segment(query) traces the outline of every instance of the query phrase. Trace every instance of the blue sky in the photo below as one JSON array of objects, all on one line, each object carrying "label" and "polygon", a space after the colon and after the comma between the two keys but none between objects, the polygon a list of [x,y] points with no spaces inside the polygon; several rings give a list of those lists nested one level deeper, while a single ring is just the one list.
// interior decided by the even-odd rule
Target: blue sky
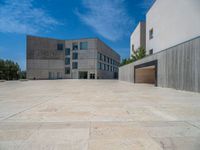
[{"label": "blue sky", "polygon": [[140,20],[144,20],[146,13],[152,4],[154,0],[0,0],[0,59],[11,59],[19,63],[23,71],[26,67],[26,35],[28,34],[37,36],[57,38],[60,39],[72,39],[88,37],[98,37],[120,54],[122,58],[129,57],[129,41],[131,33],[134,29]]}]

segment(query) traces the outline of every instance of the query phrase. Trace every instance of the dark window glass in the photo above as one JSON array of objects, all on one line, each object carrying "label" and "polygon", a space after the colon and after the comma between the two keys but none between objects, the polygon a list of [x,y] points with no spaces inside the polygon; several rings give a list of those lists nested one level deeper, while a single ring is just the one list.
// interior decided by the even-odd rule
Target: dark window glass
[{"label": "dark window glass", "polygon": [[102,63],[98,62],[98,69],[102,70],[101,69],[101,64]]},{"label": "dark window glass", "polygon": [[74,50],[78,50],[78,42],[77,44],[76,42],[72,44],[73,51]]},{"label": "dark window glass", "polygon": [[153,53],[153,49],[151,49],[150,51],[149,49],[149,54],[152,55]]},{"label": "dark window glass", "polygon": [[111,70],[108,68],[111,66],[107,65],[107,71]]},{"label": "dark window glass", "polygon": [[70,58],[65,58],[65,64],[68,65],[70,64]]},{"label": "dark window glass", "polygon": [[65,51],[65,55],[70,55],[70,48],[66,48]]},{"label": "dark window glass", "polygon": [[70,74],[70,69],[71,68],[67,67],[65,69],[65,74]]},{"label": "dark window glass", "polygon": [[73,53],[73,57],[72,55],[73,60],[79,59],[78,58],[78,53]]},{"label": "dark window glass", "polygon": [[104,54],[104,60],[106,63],[106,56]]},{"label": "dark window glass", "polygon": [[87,50],[88,48],[88,42],[80,42],[80,50]]},{"label": "dark window glass", "polygon": [[153,27],[149,32],[149,38],[150,40],[153,39]]},{"label": "dark window glass", "polygon": [[57,50],[63,50],[64,47],[63,44],[57,44]]},{"label": "dark window glass", "polygon": [[73,62],[72,65],[72,69],[77,69],[78,67],[78,62]]},{"label": "dark window glass", "polygon": [[106,64],[104,64],[104,70],[106,70]]},{"label": "dark window glass", "polygon": [[100,52],[100,60],[102,60],[102,54]]},{"label": "dark window glass", "polygon": [[132,52],[136,51],[134,49],[134,45],[132,45]]}]

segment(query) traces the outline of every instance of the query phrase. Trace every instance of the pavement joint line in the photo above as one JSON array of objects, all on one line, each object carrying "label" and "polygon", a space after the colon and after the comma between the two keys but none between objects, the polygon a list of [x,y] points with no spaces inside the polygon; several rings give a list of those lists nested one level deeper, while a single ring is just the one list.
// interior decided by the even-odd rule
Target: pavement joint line
[{"label": "pavement joint line", "polygon": [[197,126],[187,121],[185,121],[186,123],[200,130],[200,127]]},{"label": "pavement joint line", "polygon": [[6,120],[15,116],[24,112],[32,109],[33,108],[43,104],[49,101],[50,101],[52,100],[48,100],[44,102],[43,102],[33,105],[26,109],[18,112],[9,116],[8,117],[1,120],[0,121],[0,122],[4,122]]}]

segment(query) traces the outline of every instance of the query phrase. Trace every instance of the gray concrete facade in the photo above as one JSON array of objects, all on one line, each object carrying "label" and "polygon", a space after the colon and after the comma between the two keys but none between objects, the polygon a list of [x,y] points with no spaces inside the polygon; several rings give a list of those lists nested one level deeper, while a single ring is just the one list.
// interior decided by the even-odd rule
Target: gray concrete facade
[{"label": "gray concrete facade", "polygon": [[137,61],[128,65],[123,66],[119,68],[119,79],[123,81],[131,82],[135,83],[134,78],[135,78],[134,71],[136,66],[151,62],[153,61],[157,61],[157,86],[161,87],[174,88],[174,89],[190,91],[196,92],[200,92],[200,66],[199,68],[200,60],[200,37],[191,40],[180,44],[170,48],[148,56],[143,59]]},{"label": "gray concrete facade", "polygon": [[[112,49],[97,38],[88,38],[76,40],[60,40],[48,38],[44,38],[31,36],[27,36],[27,78],[30,79],[84,79],[110,79],[117,78],[118,72],[118,67],[120,60],[120,56]],[[106,58],[103,62],[98,56],[100,54]],[[105,65],[107,66],[105,68],[101,67]]]}]

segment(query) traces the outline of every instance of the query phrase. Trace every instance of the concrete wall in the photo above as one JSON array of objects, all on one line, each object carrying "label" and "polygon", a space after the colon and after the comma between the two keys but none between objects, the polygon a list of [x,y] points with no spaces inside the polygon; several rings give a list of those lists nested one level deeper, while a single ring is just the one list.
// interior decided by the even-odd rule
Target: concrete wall
[{"label": "concrete wall", "polygon": [[[69,40],[65,41],[65,46],[66,48],[70,48],[71,51],[70,56],[71,60],[70,65],[65,65],[65,67],[70,67],[71,69],[71,71],[69,75],[65,75],[67,79],[68,78],[78,79],[79,77],[79,73],[80,71],[84,71],[88,72],[88,78],[90,73],[94,73],[97,74],[97,55],[97,48],[96,39],[81,39],[79,40]],[[80,43],[82,42],[88,42],[88,49],[86,50],[80,50]],[[72,58],[72,54],[75,52],[79,53],[78,54],[78,60],[73,60]],[[72,62],[78,62],[78,69],[72,69]],[[72,44],[76,42],[78,45],[78,50],[72,50]]]},{"label": "concrete wall", "polygon": [[[119,64],[120,62],[120,55],[117,53],[112,49],[104,43],[101,40],[97,39],[97,53],[100,53],[114,60]],[[97,63],[99,62],[103,64],[104,64],[117,68],[115,72],[113,72],[105,70],[99,70],[97,67],[97,75],[99,79],[113,79],[115,75],[116,72],[118,75],[118,66],[120,65],[114,65],[110,63],[103,61],[97,59]]]},{"label": "concrete wall", "polygon": [[[200,34],[200,0],[156,0],[156,1],[152,7],[149,11],[146,16],[146,46],[147,54],[149,50],[153,49],[154,53],[160,51],[188,40],[199,36]],[[153,39],[149,40],[149,31],[153,28],[154,35],[153,33]]]},{"label": "concrete wall", "polygon": [[64,50],[62,51],[57,50],[57,43],[65,45],[64,40],[59,40],[46,38],[42,38],[30,36],[27,36],[27,78],[30,79],[48,79],[49,77],[49,72],[53,72],[51,73],[54,74],[55,78],[57,78],[57,73],[62,74],[60,75],[63,79],[64,75]]},{"label": "concrete wall", "polygon": [[127,65],[126,65],[119,68],[119,80],[124,81],[130,82],[134,83],[134,64],[132,63]]},{"label": "concrete wall", "polygon": [[200,92],[200,66],[199,68],[200,60],[200,37],[194,39],[162,51],[153,55],[151,55],[143,59],[122,67],[120,67],[119,72],[119,79],[123,81],[132,82],[134,82],[134,66],[155,60],[158,60],[158,74],[157,72],[158,79],[157,83],[159,87],[163,87],[174,88],[180,90],[192,91],[196,92]]},{"label": "concrete wall", "polygon": [[133,32],[130,38],[130,58],[133,53],[133,44],[134,46],[134,50],[136,50],[141,47],[144,47],[145,49],[146,45],[146,23],[144,22],[139,22],[139,23]]}]

